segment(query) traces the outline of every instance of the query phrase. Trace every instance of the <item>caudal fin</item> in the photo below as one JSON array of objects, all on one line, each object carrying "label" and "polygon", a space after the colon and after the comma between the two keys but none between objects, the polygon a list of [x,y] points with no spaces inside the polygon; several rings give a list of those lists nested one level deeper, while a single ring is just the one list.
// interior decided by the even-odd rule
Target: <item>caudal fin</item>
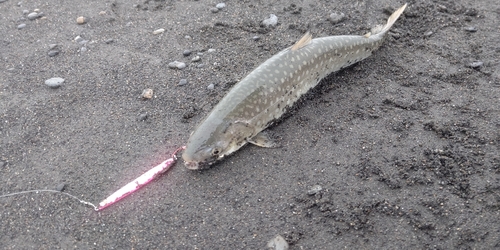
[{"label": "caudal fin", "polygon": [[389,17],[386,25],[382,27],[382,29],[377,33],[382,33],[382,34],[387,32],[392,26],[400,16],[406,8],[407,4],[404,4],[403,6],[398,9]]}]

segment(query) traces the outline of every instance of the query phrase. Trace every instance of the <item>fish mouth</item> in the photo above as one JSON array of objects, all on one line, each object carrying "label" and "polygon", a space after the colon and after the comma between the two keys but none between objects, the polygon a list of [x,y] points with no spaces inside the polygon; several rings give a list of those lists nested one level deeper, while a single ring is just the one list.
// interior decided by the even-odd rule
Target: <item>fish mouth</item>
[{"label": "fish mouth", "polygon": [[199,165],[201,165],[197,162],[191,161],[185,161],[185,167],[191,170],[197,170],[199,169]]},{"label": "fish mouth", "polygon": [[185,167],[191,170],[201,170],[210,168],[214,161],[206,162],[199,162],[189,161],[185,161],[184,166],[185,164]]}]

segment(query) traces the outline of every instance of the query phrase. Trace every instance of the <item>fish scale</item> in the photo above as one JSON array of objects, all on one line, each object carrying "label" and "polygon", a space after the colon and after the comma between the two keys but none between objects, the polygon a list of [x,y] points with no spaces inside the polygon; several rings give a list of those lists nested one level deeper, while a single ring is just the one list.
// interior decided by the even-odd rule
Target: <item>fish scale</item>
[{"label": "fish scale", "polygon": [[368,57],[380,47],[388,30],[401,14],[406,6],[405,5],[393,13],[384,27],[377,27],[372,30],[373,34],[369,33],[363,36],[334,36],[311,39],[309,32],[293,46],[285,49],[264,62],[232,88],[197,127],[191,135],[183,155],[186,166],[191,169],[198,169],[219,159],[239,149],[248,142],[258,144],[254,138],[262,138],[259,133],[269,126],[275,120],[282,116],[300,97],[318,84],[323,78],[331,73],[347,67]]}]

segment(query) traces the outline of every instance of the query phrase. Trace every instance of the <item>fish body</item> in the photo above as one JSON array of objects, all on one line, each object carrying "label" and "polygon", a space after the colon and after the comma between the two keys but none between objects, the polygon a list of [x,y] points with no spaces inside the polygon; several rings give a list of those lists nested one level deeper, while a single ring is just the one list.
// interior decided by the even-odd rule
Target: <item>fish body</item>
[{"label": "fish body", "polygon": [[374,28],[371,33],[361,36],[334,36],[312,39],[308,33],[294,45],[283,50],[269,59],[259,66],[232,88],[197,127],[191,135],[188,141],[187,146],[182,156],[185,162],[186,167],[190,169],[200,169],[227,155],[232,153],[248,143],[252,143],[263,146],[273,146],[261,132],[277,119],[304,94],[314,87],[327,75],[369,57],[382,43],[387,32],[401,14],[406,6],[406,4],[392,14],[385,26]]}]

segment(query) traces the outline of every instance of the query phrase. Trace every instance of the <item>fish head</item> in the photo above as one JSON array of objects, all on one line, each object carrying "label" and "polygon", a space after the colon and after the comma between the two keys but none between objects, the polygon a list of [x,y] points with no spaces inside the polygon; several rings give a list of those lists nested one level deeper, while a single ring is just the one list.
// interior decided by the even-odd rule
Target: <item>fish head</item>
[{"label": "fish head", "polygon": [[209,168],[208,167],[218,160],[236,151],[248,142],[246,141],[253,136],[253,129],[243,122],[226,122],[214,127],[204,126],[208,124],[202,123],[191,135],[182,156],[186,167],[193,170]]}]

